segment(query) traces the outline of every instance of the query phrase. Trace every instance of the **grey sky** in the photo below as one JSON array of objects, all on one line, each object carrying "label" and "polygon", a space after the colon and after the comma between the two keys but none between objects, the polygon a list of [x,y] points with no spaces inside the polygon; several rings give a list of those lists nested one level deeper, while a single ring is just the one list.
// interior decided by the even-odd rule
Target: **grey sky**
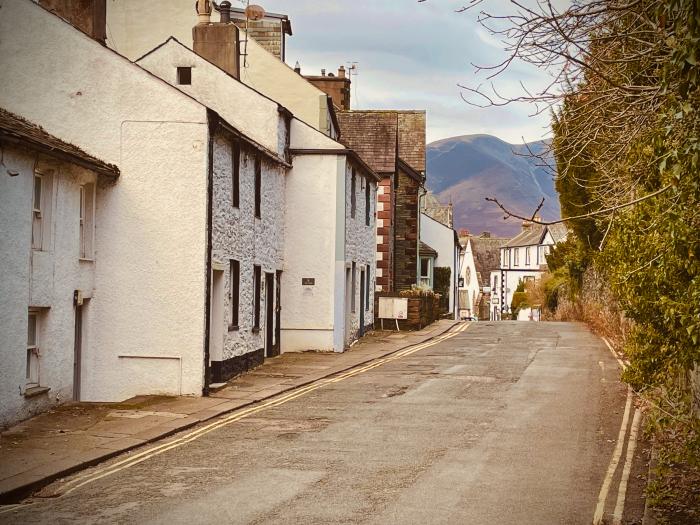
[{"label": "grey sky", "polygon": [[[288,41],[287,62],[292,66],[298,59],[305,74],[319,74],[321,67],[334,72],[340,64],[359,62],[359,75],[353,78],[353,108],[428,109],[428,141],[464,134],[489,133],[512,143],[542,139],[546,136],[550,116],[529,117],[533,107],[520,105],[501,108],[478,109],[467,105],[460,97],[458,83],[475,86],[484,81],[486,75],[477,76],[471,63],[490,64],[499,62],[504,56],[499,42],[493,39],[476,23],[477,10],[456,14],[455,9],[465,4],[467,0],[433,0],[423,3],[411,0],[253,0],[272,12],[289,14],[294,34]],[[545,73],[517,63],[513,69],[497,79],[496,87],[503,93],[517,93],[521,81],[533,89],[546,81]],[[498,0],[491,5],[505,4],[504,0]]]}]

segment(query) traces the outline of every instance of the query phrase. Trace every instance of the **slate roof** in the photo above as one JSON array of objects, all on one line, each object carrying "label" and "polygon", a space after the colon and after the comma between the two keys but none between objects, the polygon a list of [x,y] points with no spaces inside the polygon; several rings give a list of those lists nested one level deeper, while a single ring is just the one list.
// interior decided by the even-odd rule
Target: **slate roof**
[{"label": "slate roof", "polygon": [[398,120],[396,112],[368,111],[345,111],[337,113],[341,134],[341,142],[357,152],[376,173],[394,173],[396,169],[397,146],[398,136]]},{"label": "slate roof", "polygon": [[531,224],[529,228],[526,229],[509,241],[506,246],[510,247],[527,246],[536,245],[540,243],[545,235],[547,230],[550,232],[555,243],[565,240],[568,232],[567,227],[562,223],[550,225]]},{"label": "slate roof", "polygon": [[426,112],[415,110],[352,110],[337,113],[340,129],[341,142],[361,155],[376,173],[394,173],[397,169],[397,157],[419,174],[424,175],[426,168]]},{"label": "slate roof", "polygon": [[419,255],[422,256],[429,256],[436,257],[438,256],[438,252],[423,241],[419,241]]},{"label": "slate roof", "polygon": [[71,162],[110,177],[119,177],[119,168],[88,154],[76,146],[61,140],[47,132],[41,127],[26,120],[0,107],[0,142],[16,144],[22,147],[43,153],[58,159]]},{"label": "slate roof", "polygon": [[555,243],[558,243],[566,240],[568,233],[568,229],[564,223],[559,223],[557,224],[549,225],[548,228],[549,231],[552,236]]},{"label": "slate roof", "polygon": [[510,239],[506,238],[484,237],[475,237],[470,237],[475,264],[481,286],[490,286],[490,272],[500,269],[500,248],[506,245]]}]

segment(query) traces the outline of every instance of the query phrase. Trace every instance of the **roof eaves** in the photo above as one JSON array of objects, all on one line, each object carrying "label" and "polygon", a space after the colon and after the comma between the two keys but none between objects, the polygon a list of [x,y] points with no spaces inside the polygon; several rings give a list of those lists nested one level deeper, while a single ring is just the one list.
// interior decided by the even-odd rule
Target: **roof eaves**
[{"label": "roof eaves", "polygon": [[217,112],[209,108],[209,112],[211,113],[215,120],[214,124],[240,139],[254,149],[266,156],[270,160],[287,168],[292,168],[291,164],[277,154],[249,137],[222,118]]}]

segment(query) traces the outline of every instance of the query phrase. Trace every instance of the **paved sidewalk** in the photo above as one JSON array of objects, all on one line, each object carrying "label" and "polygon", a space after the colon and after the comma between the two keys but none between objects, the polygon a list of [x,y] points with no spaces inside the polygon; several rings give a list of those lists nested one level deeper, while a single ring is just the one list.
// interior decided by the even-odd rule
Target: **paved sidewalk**
[{"label": "paved sidewalk", "polygon": [[456,323],[451,320],[441,320],[418,332],[373,332],[343,354],[309,352],[284,354],[280,357],[266,360],[262,366],[229,382],[227,386],[206,398],[142,396],[116,404],[96,404],[80,403],[64,405],[12,427],[0,435],[0,504],[17,501],[50,482],[147,443],[155,441],[203,422],[383,356],[442,334]]}]

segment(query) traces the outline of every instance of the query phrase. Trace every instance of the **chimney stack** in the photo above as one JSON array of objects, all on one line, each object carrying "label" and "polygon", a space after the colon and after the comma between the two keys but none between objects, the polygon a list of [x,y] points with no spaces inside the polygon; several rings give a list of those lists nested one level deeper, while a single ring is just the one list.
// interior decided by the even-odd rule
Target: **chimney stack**
[{"label": "chimney stack", "polygon": [[350,110],[350,92],[351,78],[347,75],[347,71],[343,65],[339,66],[337,76],[332,73],[327,74],[326,68],[322,69],[320,76],[310,75],[305,77],[309,82],[332,98],[333,104],[341,110]]},{"label": "chimney stack", "polygon": [[298,61],[295,64],[294,69],[295,73],[301,75],[301,67]]},{"label": "chimney stack", "polygon": [[98,41],[104,45],[106,40],[106,0],[39,0],[39,4],[67,21],[76,28]]},{"label": "chimney stack", "polygon": [[239,37],[237,28],[230,18],[231,3],[225,0],[215,7],[220,11],[221,21],[217,23],[211,23],[211,2],[207,0],[197,0],[196,9],[198,17],[198,24],[194,26],[192,31],[194,52],[223,70],[235,78],[240,78]]},{"label": "chimney stack", "polygon": [[326,75],[326,71],[325,69],[321,69],[321,76],[325,76]]},{"label": "chimney stack", "polygon": [[344,66],[341,65],[338,70],[338,77],[341,78],[345,78],[346,76],[346,71],[344,67]]}]

